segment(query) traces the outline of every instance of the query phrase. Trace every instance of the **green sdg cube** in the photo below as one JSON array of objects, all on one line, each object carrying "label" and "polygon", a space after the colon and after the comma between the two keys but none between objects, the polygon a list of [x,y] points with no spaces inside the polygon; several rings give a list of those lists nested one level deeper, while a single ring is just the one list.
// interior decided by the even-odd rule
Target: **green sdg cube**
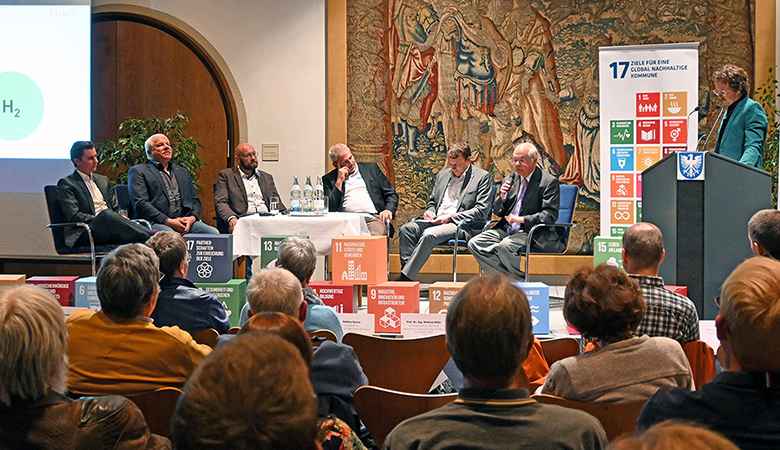
[{"label": "green sdg cube", "polygon": [[[261,245],[260,260],[261,268],[265,268],[270,262],[277,258],[279,244],[286,238],[293,235],[266,235],[261,237]],[[309,235],[294,235],[299,237],[308,239]]]},{"label": "green sdg cube", "polygon": [[596,237],[594,241],[594,267],[606,262],[611,265],[616,265],[621,269],[623,269],[622,253],[622,238],[616,237]]},{"label": "green sdg cube", "polygon": [[219,299],[227,313],[231,327],[235,327],[239,326],[239,318],[241,310],[246,302],[246,279],[233,279],[223,283],[194,283],[199,288],[215,294]]}]

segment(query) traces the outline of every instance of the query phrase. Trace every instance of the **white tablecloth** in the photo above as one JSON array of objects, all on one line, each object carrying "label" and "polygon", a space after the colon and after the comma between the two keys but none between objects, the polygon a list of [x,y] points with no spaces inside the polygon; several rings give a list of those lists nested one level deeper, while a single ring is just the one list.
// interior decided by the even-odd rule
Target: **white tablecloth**
[{"label": "white tablecloth", "polygon": [[366,236],[370,234],[363,215],[355,213],[331,212],[324,216],[311,217],[282,215],[270,216],[260,216],[256,215],[239,218],[233,233],[234,255],[259,256],[261,248],[261,237],[268,235],[308,235],[310,240],[314,243],[318,255],[326,255],[331,253],[332,238],[343,236]]}]

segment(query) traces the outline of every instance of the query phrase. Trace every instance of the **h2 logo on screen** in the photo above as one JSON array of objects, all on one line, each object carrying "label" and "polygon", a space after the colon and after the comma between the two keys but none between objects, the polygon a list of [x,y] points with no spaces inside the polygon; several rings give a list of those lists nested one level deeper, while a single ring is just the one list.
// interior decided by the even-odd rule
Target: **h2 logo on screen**
[{"label": "h2 logo on screen", "polygon": [[616,62],[612,62],[609,66],[612,70],[612,78],[615,79],[619,78],[621,79],[625,78],[630,64],[629,61],[618,61]]}]

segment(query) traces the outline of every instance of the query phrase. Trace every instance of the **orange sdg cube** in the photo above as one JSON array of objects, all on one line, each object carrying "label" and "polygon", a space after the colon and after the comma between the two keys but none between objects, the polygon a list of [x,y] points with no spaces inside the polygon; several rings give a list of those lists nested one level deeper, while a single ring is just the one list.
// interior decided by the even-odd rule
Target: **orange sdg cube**
[{"label": "orange sdg cube", "polygon": [[452,299],[466,283],[464,282],[436,282],[429,286],[429,312],[432,314],[446,314],[447,310]]},{"label": "orange sdg cube", "polygon": [[367,285],[387,282],[387,238],[383,236],[364,236],[362,237],[340,237],[332,239],[333,272],[333,282],[337,284]]},{"label": "orange sdg cube", "polygon": [[419,313],[420,295],[420,282],[385,282],[380,284],[368,286],[368,314],[374,314],[375,320],[374,333],[401,333],[401,313]]}]

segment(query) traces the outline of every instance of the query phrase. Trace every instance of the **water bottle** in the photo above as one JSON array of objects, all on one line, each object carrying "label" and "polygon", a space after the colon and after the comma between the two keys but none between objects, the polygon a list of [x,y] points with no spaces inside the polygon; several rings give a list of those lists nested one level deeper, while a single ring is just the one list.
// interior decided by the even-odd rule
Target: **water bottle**
[{"label": "water bottle", "polygon": [[291,212],[301,212],[301,189],[298,182],[297,176],[295,176],[293,185],[290,192],[291,198],[290,200]]},{"label": "water bottle", "polygon": [[312,186],[310,180],[310,176],[307,176],[306,183],[303,190],[303,208],[304,212],[310,212],[313,210],[312,205],[312,197],[313,191]]},{"label": "water bottle", "polygon": [[325,199],[323,186],[321,176],[317,176],[317,180],[313,195],[313,200],[314,208],[315,212],[325,212]]}]

